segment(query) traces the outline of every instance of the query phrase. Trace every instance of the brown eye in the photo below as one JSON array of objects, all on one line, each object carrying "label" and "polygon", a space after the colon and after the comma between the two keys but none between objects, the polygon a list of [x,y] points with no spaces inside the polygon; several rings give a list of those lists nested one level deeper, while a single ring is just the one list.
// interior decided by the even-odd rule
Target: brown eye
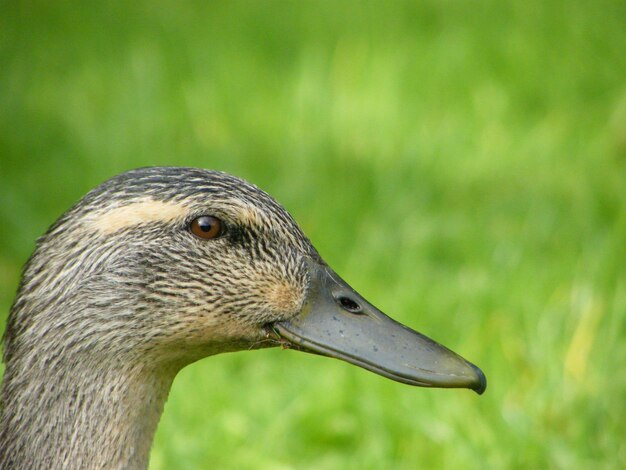
[{"label": "brown eye", "polygon": [[220,219],[212,216],[202,216],[193,220],[190,226],[190,229],[193,234],[204,239],[213,239],[218,237],[223,234],[223,229],[224,225]]}]

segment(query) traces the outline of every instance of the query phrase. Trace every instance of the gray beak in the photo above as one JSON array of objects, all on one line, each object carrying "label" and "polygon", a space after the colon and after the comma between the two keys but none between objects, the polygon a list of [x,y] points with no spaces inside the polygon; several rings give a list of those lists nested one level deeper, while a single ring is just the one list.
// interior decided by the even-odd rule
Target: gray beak
[{"label": "gray beak", "polygon": [[416,386],[450,388],[469,388],[482,395],[486,388],[486,378],[480,369],[450,350],[427,337],[395,321],[369,303],[327,266],[310,262],[310,283],[306,301],[302,311],[291,319],[275,323],[273,329],[286,347],[341,359],[396,381]]}]

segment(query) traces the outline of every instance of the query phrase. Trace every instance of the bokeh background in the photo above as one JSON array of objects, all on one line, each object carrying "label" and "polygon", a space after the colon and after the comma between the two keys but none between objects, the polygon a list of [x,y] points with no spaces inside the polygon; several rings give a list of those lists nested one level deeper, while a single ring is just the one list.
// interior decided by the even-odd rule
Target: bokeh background
[{"label": "bokeh background", "polygon": [[251,180],[272,194],[291,211],[329,263],[371,301],[396,318],[448,345],[483,368],[490,382],[482,398],[468,391],[419,389],[395,383],[341,362],[278,349],[211,357],[187,368],[177,377],[156,437],[150,468],[301,469],[526,468],[623,468],[626,464],[626,188],[626,7],[623,1],[306,1],[4,1],[0,1],[0,321],[7,316],[21,270],[38,237],[64,210],[99,182],[126,169],[149,165],[187,165],[224,170]]}]

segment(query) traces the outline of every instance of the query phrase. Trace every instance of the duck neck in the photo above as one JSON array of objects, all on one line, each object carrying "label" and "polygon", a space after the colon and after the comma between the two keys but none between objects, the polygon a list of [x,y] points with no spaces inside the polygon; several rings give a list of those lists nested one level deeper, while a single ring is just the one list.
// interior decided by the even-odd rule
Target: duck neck
[{"label": "duck neck", "polygon": [[0,420],[0,468],[147,468],[151,443],[176,371],[173,367],[149,367],[144,364],[129,366],[121,361],[111,361],[105,364],[86,361],[82,363],[77,359],[71,368],[60,369],[60,361],[51,360],[18,364],[8,362],[2,389],[2,414]]}]

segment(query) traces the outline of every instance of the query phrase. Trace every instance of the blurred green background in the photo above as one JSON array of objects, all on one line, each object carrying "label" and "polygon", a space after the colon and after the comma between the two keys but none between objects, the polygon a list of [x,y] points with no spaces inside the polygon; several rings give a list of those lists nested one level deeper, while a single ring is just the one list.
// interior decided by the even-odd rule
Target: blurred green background
[{"label": "blurred green background", "polygon": [[490,381],[482,398],[468,391],[418,389],[395,383],[341,362],[277,349],[212,357],[187,368],[177,378],[156,437],[150,468],[300,469],[525,468],[623,468],[626,464],[626,188],[626,4],[622,1],[426,1],[422,2],[292,1],[166,1],[0,1],[0,319],[4,325],[23,265],[40,234],[69,206],[100,181],[127,169],[148,165],[186,165],[225,170],[255,182],[290,209],[327,261],[358,290],[387,313],[440,341],[482,367]]}]

